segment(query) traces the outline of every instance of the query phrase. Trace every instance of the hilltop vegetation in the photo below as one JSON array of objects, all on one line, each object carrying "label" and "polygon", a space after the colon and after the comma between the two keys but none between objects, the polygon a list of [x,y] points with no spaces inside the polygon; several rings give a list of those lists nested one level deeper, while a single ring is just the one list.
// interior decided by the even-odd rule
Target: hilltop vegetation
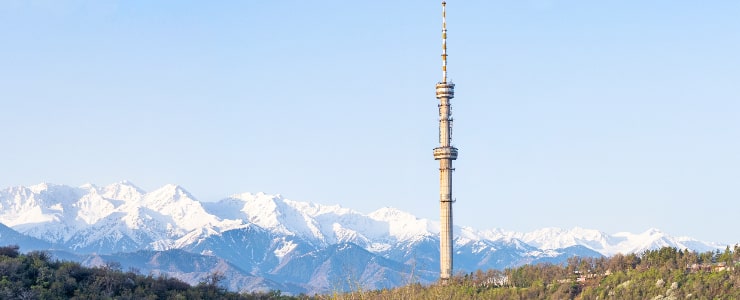
[{"label": "hilltop vegetation", "polygon": [[497,270],[479,271],[467,274],[457,274],[448,285],[433,285],[426,287],[419,284],[413,284],[390,290],[368,291],[357,291],[331,297],[337,299],[656,299],[740,299],[740,268],[736,267],[740,261],[740,247],[735,245],[734,249],[727,247],[723,253],[719,251],[702,253],[667,247],[656,250],[649,250],[640,254],[616,255],[610,258],[587,258],[571,257],[565,265],[544,264],[528,265],[501,271]]}]

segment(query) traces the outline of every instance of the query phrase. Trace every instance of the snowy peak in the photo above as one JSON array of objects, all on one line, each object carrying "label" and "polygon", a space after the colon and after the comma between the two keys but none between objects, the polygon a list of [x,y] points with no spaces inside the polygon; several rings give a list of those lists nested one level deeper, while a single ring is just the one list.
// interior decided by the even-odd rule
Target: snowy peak
[{"label": "snowy peak", "polygon": [[[167,185],[148,194],[128,181],[123,181],[99,188],[92,184],[86,184],[78,188],[43,183],[29,187],[14,187],[0,191],[0,222],[9,226],[23,233],[57,243],[67,243],[74,249],[84,248],[94,244],[115,247],[128,239],[128,248],[147,247],[148,243],[170,244],[171,240],[179,237],[194,229],[220,224],[218,218],[206,212],[199,201],[184,189],[176,185]],[[98,247],[94,251],[104,251]]]},{"label": "snowy peak", "polygon": [[577,245],[582,245],[597,251],[603,251],[610,243],[609,235],[600,231],[587,229],[576,227],[571,229],[551,228],[544,228],[532,232],[513,235],[530,244],[542,249],[553,249],[564,248]]},{"label": "snowy peak", "polygon": [[[258,194],[245,193],[235,195],[215,203],[209,203],[204,206],[208,211],[222,219],[242,219],[248,222],[253,223],[276,234],[295,235],[322,245],[328,245],[341,242],[349,242],[368,247],[374,241],[380,240],[386,243],[389,239],[395,241],[399,238],[406,238],[420,234],[428,234],[425,228],[429,226],[428,221],[418,219],[412,215],[395,209],[380,210],[373,215],[365,215],[353,210],[336,205],[325,205],[308,202],[302,202],[286,199],[279,195]],[[408,231],[409,228],[421,228],[420,230]]]},{"label": "snowy peak", "polygon": [[[262,193],[254,194],[242,194],[234,196],[244,201],[241,211],[245,216],[246,220],[259,226],[278,234],[297,235],[322,244],[331,242],[327,241],[327,237],[320,227],[319,223],[310,213],[315,213],[324,209],[315,204],[303,203],[298,206],[296,202],[284,199],[281,195],[269,195]],[[296,207],[311,208],[304,211]]]},{"label": "snowy peak", "polygon": [[158,206],[164,206],[168,205],[172,203],[183,201],[188,202],[197,202],[192,195],[183,188],[177,185],[172,184],[168,184],[151,192],[145,194],[143,198],[145,204],[151,207],[155,208]]},{"label": "snowy peak", "polygon": [[219,203],[224,205],[226,209],[214,210],[215,213],[219,213],[219,217],[225,218],[244,219],[249,222],[269,230],[281,232],[287,234],[293,234],[286,224],[282,224],[281,220],[285,214],[281,206],[284,206],[282,197],[279,195],[269,195],[262,193],[253,194],[249,193],[244,193],[231,196],[231,197],[220,201]]},{"label": "snowy peak", "polygon": [[[339,215],[356,214],[357,212],[348,208],[344,208],[339,205],[323,205],[315,203],[309,202],[302,202],[285,199],[284,202],[288,205],[307,214],[308,215],[313,217],[317,217],[323,215]],[[281,195],[276,195],[279,197]]]},{"label": "snowy peak", "polygon": [[407,240],[416,237],[437,234],[439,233],[439,225],[425,219],[420,219],[413,215],[395,208],[386,207],[377,210],[369,214],[369,217],[375,220],[388,223],[390,236],[394,237],[400,240]]},{"label": "snowy peak", "polygon": [[657,229],[651,228],[642,233],[635,234],[626,232],[615,233],[613,236],[617,242],[604,252],[608,254],[625,253],[638,253],[650,249],[654,249],[664,247],[675,247],[679,249],[689,249],[702,252],[719,249],[725,246],[715,243],[708,243],[687,237],[672,237]]},{"label": "snowy peak", "polygon": [[14,187],[6,189],[0,192],[0,219],[2,223],[11,227],[22,224],[29,224],[53,222],[61,221],[67,214],[74,211],[72,205],[81,193],[78,189],[66,186],[43,183],[29,187]]},{"label": "snowy peak", "polygon": [[377,220],[392,222],[403,222],[412,221],[412,222],[417,220],[416,216],[411,214],[392,207],[383,207],[369,214],[370,217]]},{"label": "snowy peak", "polygon": [[102,189],[101,194],[104,197],[108,199],[126,201],[137,201],[141,200],[143,196],[146,192],[138,187],[132,183],[125,180],[120,182],[108,185]]},{"label": "snowy peak", "polygon": [[685,237],[672,237],[657,229],[652,228],[638,234],[623,232],[609,234],[596,230],[575,227],[571,229],[551,228],[545,228],[525,233],[498,231],[483,232],[483,236],[497,238],[517,238],[528,244],[544,250],[561,249],[576,246],[581,246],[608,256],[620,253],[638,253],[648,249],[657,249],[663,247],[675,247],[681,249],[690,249],[698,251],[706,251],[713,250],[723,247],[723,245],[708,243]]},{"label": "snowy peak", "polygon": [[115,204],[98,193],[97,189],[93,188],[90,188],[87,194],[83,196],[72,205],[77,208],[76,220],[85,224],[93,224],[100,220],[114,211],[116,207]]},{"label": "snowy peak", "polygon": [[169,184],[144,195],[142,201],[143,206],[166,216],[170,217],[177,227],[190,231],[208,225],[214,225],[219,222],[218,218],[208,213],[201,204],[188,192],[183,188],[177,185]]}]

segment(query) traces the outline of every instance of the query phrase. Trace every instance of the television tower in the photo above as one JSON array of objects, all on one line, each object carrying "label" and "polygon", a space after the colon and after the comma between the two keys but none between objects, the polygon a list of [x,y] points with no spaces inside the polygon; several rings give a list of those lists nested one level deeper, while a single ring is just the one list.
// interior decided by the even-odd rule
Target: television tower
[{"label": "television tower", "polygon": [[451,113],[451,105],[450,101],[454,96],[454,83],[448,82],[447,73],[447,51],[446,42],[447,38],[446,21],[446,2],[442,0],[442,81],[436,84],[436,98],[440,100],[439,109],[439,138],[440,146],[433,150],[434,159],[440,161],[440,251],[440,279],[443,284],[447,283],[451,277],[453,261],[452,254],[453,247],[452,226],[453,222],[452,217],[452,204],[454,201],[452,197],[452,172],[454,169],[452,165],[452,161],[457,159],[458,153],[458,149],[451,145],[451,134],[453,119]]}]

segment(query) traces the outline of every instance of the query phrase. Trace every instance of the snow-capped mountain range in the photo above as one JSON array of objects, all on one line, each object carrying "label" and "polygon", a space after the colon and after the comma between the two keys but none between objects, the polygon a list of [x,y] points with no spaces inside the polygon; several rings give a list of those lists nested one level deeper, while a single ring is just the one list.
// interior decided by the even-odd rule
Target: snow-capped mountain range
[{"label": "snow-capped mountain range", "polygon": [[[201,202],[179,185],[166,185],[149,193],[126,181],[100,187],[90,184],[77,187],[47,184],[0,189],[0,223],[10,228],[0,228],[0,242],[8,244],[22,236],[30,241],[27,248],[44,248],[67,253],[59,256],[72,257],[93,265],[113,260],[144,270],[176,276],[195,282],[215,269],[231,275],[227,284],[233,289],[279,288],[284,291],[303,292],[321,292],[341,288],[348,270],[366,287],[375,288],[404,284],[411,280],[429,281],[437,278],[439,224],[435,221],[422,219],[394,208],[384,208],[365,214],[336,205],[324,205],[290,200],[278,195],[244,193],[231,196],[218,202]],[[638,234],[626,233],[607,234],[598,230],[547,228],[525,233],[507,231],[500,229],[480,230],[468,227],[455,227],[455,269],[471,272],[476,269],[501,268],[536,262],[560,262],[574,255],[596,256],[638,252],[667,246],[703,251],[719,249],[726,246],[685,237],[672,237],[654,228]],[[163,268],[144,257],[181,256],[185,253],[200,257],[204,265],[213,264],[213,268],[186,271],[184,266]]]}]

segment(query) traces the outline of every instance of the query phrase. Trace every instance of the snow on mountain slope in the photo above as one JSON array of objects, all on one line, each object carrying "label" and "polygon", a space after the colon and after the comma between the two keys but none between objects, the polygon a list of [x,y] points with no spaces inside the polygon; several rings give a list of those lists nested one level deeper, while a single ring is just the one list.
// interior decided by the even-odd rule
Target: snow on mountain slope
[{"label": "snow on mountain slope", "polygon": [[93,224],[97,222],[113,212],[117,206],[113,202],[100,195],[96,187],[89,185],[80,187],[88,192],[72,205],[78,209],[76,217],[76,220],[86,224]]},{"label": "snow on mountain slope", "polygon": [[13,227],[20,224],[54,222],[59,221],[66,216],[64,215],[72,210],[71,205],[80,193],[71,187],[43,183],[29,187],[13,187],[0,192],[0,206],[2,210],[0,213],[0,217],[5,225]]},{"label": "snow on mountain slope", "polygon": [[190,231],[208,225],[215,225],[219,223],[219,218],[206,212],[201,203],[194,198],[191,194],[179,186],[170,184],[149,193],[145,194],[141,202],[143,206],[170,218],[175,224],[170,225],[171,228],[179,228],[185,232],[177,232],[176,235],[180,235],[187,231]]},{"label": "snow on mountain slope", "polygon": [[64,241],[70,237],[77,229],[75,218],[79,209],[74,206],[75,201],[85,192],[79,189],[67,186],[43,183],[29,187],[17,187],[9,188],[0,192],[0,222],[24,234],[52,242]]},{"label": "snow on mountain slope", "polygon": [[618,242],[619,239],[616,239],[603,232],[576,227],[571,229],[549,228],[545,228],[526,233],[510,233],[511,237],[517,238],[527,243],[542,249],[555,249],[568,247],[576,245],[583,245],[593,250],[601,252],[607,250],[614,242]]},{"label": "snow on mountain slope", "polygon": [[679,249],[690,249],[701,252],[724,248],[727,245],[722,245],[715,243],[710,243],[702,242],[692,238],[686,237],[672,237],[657,229],[651,228],[642,233],[636,234],[624,232],[617,233],[612,236],[619,238],[621,242],[611,245],[609,254],[624,253],[638,253],[648,249],[654,249],[664,247],[675,247]]},{"label": "snow on mountain slope", "polygon": [[276,233],[291,235],[298,235],[310,237],[317,240],[323,240],[324,236],[318,228],[316,223],[304,212],[300,211],[289,205],[281,195],[269,195],[262,193],[253,194],[249,193],[234,195],[215,204],[206,205],[209,212],[223,219],[242,219]]},{"label": "snow on mountain slope", "polygon": [[394,208],[385,207],[368,214],[371,219],[387,223],[388,227],[387,231],[389,236],[402,241],[407,240],[421,236],[432,235],[437,235],[439,232],[439,224],[425,219],[420,219],[413,215]]},{"label": "snow on mountain slope", "polygon": [[642,233],[636,234],[624,232],[620,233],[610,234],[595,230],[576,227],[571,229],[551,228],[545,228],[526,233],[518,232],[509,232],[499,229],[487,230],[480,233],[482,237],[492,240],[511,238],[516,238],[528,244],[544,250],[565,248],[575,246],[582,246],[608,256],[620,253],[638,253],[648,249],[657,249],[665,246],[700,251],[708,251],[722,248],[726,245],[705,242],[686,237],[672,237],[656,229],[649,229]]},{"label": "snow on mountain slope", "polygon": [[112,184],[102,188],[102,196],[107,199],[123,201],[133,201],[135,202],[141,200],[146,192],[128,181],[125,180],[120,182]]},{"label": "snow on mountain slope", "polygon": [[215,204],[206,204],[206,209],[211,213],[223,219],[243,219],[278,234],[297,235],[321,245],[328,245],[343,242],[351,242],[363,246],[369,245],[371,240],[379,236],[387,235],[387,225],[382,222],[378,222],[356,211],[336,205],[331,206],[285,199],[280,195],[273,195],[244,193],[232,196]]},{"label": "snow on mountain slope", "polygon": [[146,193],[129,182],[124,181],[101,188],[88,184],[75,188],[59,185],[41,184],[30,187],[14,187],[0,191],[0,221],[25,234],[82,251],[108,252],[124,250],[151,249],[169,249],[176,239],[194,230],[207,226],[224,225],[218,218],[206,212],[199,201],[195,200],[187,191],[176,185],[167,185],[150,193]]},{"label": "snow on mountain slope", "polygon": [[376,227],[368,220],[367,216],[353,210],[336,205],[322,205],[314,203],[301,202],[285,199],[286,205],[297,211],[302,212],[303,217],[306,222],[312,224],[312,227],[317,229],[319,233],[317,236],[321,236],[326,244],[333,244],[345,242],[355,243],[363,246],[368,243],[370,238],[365,231],[371,231]]},{"label": "snow on mountain slope", "polygon": [[205,205],[207,211],[223,219],[242,219],[279,234],[297,235],[322,245],[329,245],[337,243],[354,243],[372,251],[387,248],[394,243],[439,233],[438,224],[424,219],[420,219],[410,214],[394,208],[382,208],[367,215],[338,205],[323,205],[314,203],[294,201],[284,198],[280,195],[274,195],[245,193],[232,196],[217,203],[209,203]]},{"label": "snow on mountain slope", "polygon": [[[427,242],[438,235],[439,223],[419,218],[394,208],[384,208],[365,214],[336,205],[327,205],[289,200],[277,195],[243,193],[212,203],[202,203],[180,186],[170,184],[147,193],[126,180],[103,187],[87,184],[77,188],[60,185],[40,184],[29,187],[13,187],[0,190],[0,222],[22,233],[81,251],[110,252],[119,248],[164,250],[184,247],[230,230],[242,228],[254,224],[278,236],[295,236],[317,248],[339,243],[354,243],[374,253],[390,257],[389,251],[411,249],[408,245]],[[481,230],[465,227],[455,227],[456,246],[476,253],[494,250],[497,242],[525,243],[519,248],[535,247],[544,253],[548,250],[579,246],[607,255],[634,252],[666,246],[693,249],[699,251],[717,249],[723,246],[684,237],[675,238],[653,229],[637,234],[625,233],[607,234],[600,231],[580,228],[565,229],[547,228],[525,233],[506,231],[501,229]],[[295,247],[288,243],[276,250],[280,256],[288,255]],[[408,259],[408,253],[398,256]]]}]

